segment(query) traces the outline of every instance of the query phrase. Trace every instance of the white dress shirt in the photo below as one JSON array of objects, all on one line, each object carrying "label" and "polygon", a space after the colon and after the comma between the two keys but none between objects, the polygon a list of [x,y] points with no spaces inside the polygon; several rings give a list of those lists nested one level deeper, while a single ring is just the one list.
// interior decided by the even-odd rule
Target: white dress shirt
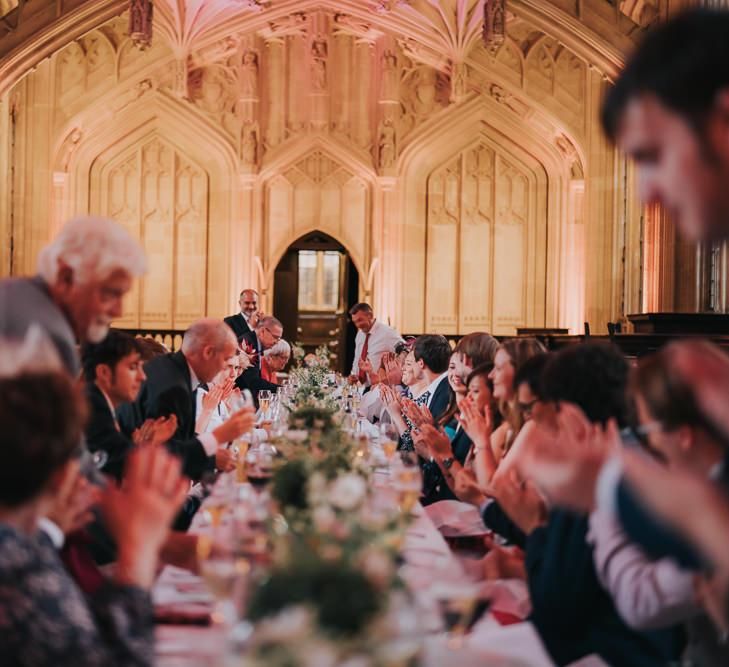
[{"label": "white dress shirt", "polygon": [[[219,444],[215,436],[211,433],[195,434],[201,444],[207,456],[215,456]],[[200,382],[191,366],[188,364],[188,368],[190,373],[191,389],[196,399],[196,419],[200,413],[203,390],[197,391]]]},{"label": "white dress shirt", "polygon": [[429,391],[430,395],[428,399],[427,406],[430,409],[436,391],[442,381],[446,380],[447,376],[447,371],[442,374],[436,377],[426,389],[425,391]]},{"label": "white dress shirt", "polygon": [[[369,333],[369,340],[367,350],[367,357],[371,363],[373,370],[377,371],[379,369],[382,357],[386,352],[394,352],[396,344],[401,342],[402,338],[398,332],[376,319]],[[361,357],[363,348],[367,334],[360,330],[356,335],[354,360],[351,375],[358,375],[359,371],[359,364]]]}]

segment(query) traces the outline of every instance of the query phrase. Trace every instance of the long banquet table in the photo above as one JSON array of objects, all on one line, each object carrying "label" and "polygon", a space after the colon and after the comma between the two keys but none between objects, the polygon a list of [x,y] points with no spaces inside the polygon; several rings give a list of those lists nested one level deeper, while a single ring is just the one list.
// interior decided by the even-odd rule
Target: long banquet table
[{"label": "long banquet table", "polygon": [[[424,665],[436,667],[479,665],[494,665],[520,667],[548,667],[552,664],[533,627],[527,621],[502,627],[490,613],[480,620],[457,648],[447,641],[446,635],[440,631],[437,615],[433,618],[426,613],[423,617],[425,625]],[[415,597],[419,607],[428,609],[428,589],[443,573],[447,573],[448,581],[467,580],[470,585],[484,589],[492,600],[492,609],[519,615],[520,597],[526,596],[522,582],[473,582],[468,576],[461,561],[453,552],[424,509],[418,504],[414,510],[414,519],[405,536],[402,552],[404,563],[402,575]],[[226,640],[220,629],[213,626],[158,624],[156,630],[157,666],[162,667],[210,667],[233,664],[222,660]],[[201,578],[187,571],[167,565],[162,571],[152,592],[155,606],[173,610],[211,610],[213,601]],[[201,521],[193,521],[191,532],[202,532]]]}]

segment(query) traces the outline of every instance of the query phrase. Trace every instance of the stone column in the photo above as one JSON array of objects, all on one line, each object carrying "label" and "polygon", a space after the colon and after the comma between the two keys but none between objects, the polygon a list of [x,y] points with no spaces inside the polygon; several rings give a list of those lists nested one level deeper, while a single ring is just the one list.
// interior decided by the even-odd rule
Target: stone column
[{"label": "stone column", "polygon": [[647,207],[644,214],[643,293],[643,312],[672,312],[675,307],[675,285],[676,249],[675,245],[676,237],[674,225],[669,219],[665,209],[658,205],[652,205]]},{"label": "stone column", "polygon": [[285,127],[285,101],[286,97],[284,69],[284,39],[280,37],[272,37],[265,40],[267,58],[268,84],[269,82],[266,137],[267,148],[273,148],[282,142],[285,137],[284,133]]},{"label": "stone column", "polygon": [[354,75],[356,79],[354,109],[354,140],[362,148],[367,148],[372,144],[370,106],[371,74],[374,42],[366,38],[357,38],[355,42],[355,66]]}]

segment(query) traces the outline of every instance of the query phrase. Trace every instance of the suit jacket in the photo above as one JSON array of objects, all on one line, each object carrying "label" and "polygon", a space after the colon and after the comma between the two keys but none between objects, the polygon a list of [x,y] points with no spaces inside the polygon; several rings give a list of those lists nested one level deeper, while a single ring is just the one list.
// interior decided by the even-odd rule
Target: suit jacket
[{"label": "suit jacket", "polygon": [[145,366],[146,380],[143,384],[133,408],[118,412],[125,431],[130,432],[141,425],[145,419],[175,414],[178,421],[178,428],[172,439],[168,443],[168,449],[182,458],[184,474],[194,480],[199,480],[203,473],[214,468],[214,457],[208,457],[202,445],[195,435],[195,407],[188,365],[183,353],[179,351],[151,359]]},{"label": "suit jacket", "polygon": [[41,277],[37,276],[32,278],[11,278],[0,281],[0,336],[12,339],[23,339],[31,325],[38,325],[51,343],[69,374],[74,377],[79,376],[80,364],[75,335],[65,315],[51,298],[47,285]]},{"label": "suit jacket", "polygon": [[591,546],[587,543],[588,517],[561,510],[553,510],[550,514],[547,524],[534,530],[526,537],[525,552],[525,563],[532,610],[530,617],[553,659],[560,665],[568,664],[591,653],[597,653],[607,664],[625,667],[660,667],[680,656],[683,634],[676,628],[650,632],[639,632],[629,628],[617,613],[611,598],[601,585],[597,576]]},{"label": "suit jacket", "polygon": [[125,434],[116,428],[115,421],[115,416],[102,392],[92,381],[86,384],[86,395],[89,407],[89,417],[85,432],[89,450],[93,452],[103,449],[108,455],[108,460],[102,471],[107,474],[114,476],[117,480],[121,479],[127,455],[133,446],[132,440]]},{"label": "suit jacket", "polygon": [[262,356],[263,352],[255,332],[250,332],[241,336],[238,342],[243,342],[253,349],[258,351],[258,357],[255,363],[241,374],[236,381],[236,386],[240,389],[249,389],[257,403],[257,395],[260,390],[266,389],[275,392],[279,389],[278,385],[263,379],[261,373]]},{"label": "suit jacket", "polygon": [[452,392],[447,377],[444,377],[436,387],[433,397],[430,399],[429,409],[435,421],[437,422],[439,417],[445,412],[448,406]]},{"label": "suit jacket", "polygon": [[253,331],[242,314],[238,313],[224,318],[224,322],[232,329],[238,339],[240,339],[243,335],[253,333]]}]

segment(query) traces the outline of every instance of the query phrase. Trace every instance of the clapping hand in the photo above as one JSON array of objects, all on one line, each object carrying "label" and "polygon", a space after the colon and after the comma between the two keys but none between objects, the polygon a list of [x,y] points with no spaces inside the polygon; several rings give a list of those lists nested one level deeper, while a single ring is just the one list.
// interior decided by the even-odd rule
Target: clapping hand
[{"label": "clapping hand", "polygon": [[390,353],[384,360],[384,366],[386,377],[386,382],[391,385],[399,385],[402,381],[402,365],[394,353]]},{"label": "clapping hand", "polygon": [[466,468],[462,468],[455,474],[455,482],[453,491],[457,498],[462,501],[478,507],[485,501],[486,497],[483,491],[477,481],[473,470]]},{"label": "clapping hand", "polygon": [[527,535],[535,529],[545,523],[547,513],[543,499],[531,483],[520,481],[516,475],[512,473],[496,477],[486,491],[488,495],[496,499],[504,511],[519,528]]},{"label": "clapping hand", "polygon": [[216,469],[222,472],[230,472],[236,468],[236,458],[233,451],[224,447],[218,447],[215,456],[215,465]]},{"label": "clapping hand", "polygon": [[490,408],[487,406],[485,415],[480,412],[468,397],[460,403],[460,413],[458,420],[466,433],[473,442],[478,443],[482,446],[489,446],[493,426],[493,422]]},{"label": "clapping hand", "polygon": [[256,311],[250,315],[249,321],[249,325],[252,330],[256,328],[258,324],[266,315],[261,311]]},{"label": "clapping hand", "polygon": [[413,425],[413,427],[418,428],[426,424],[433,425],[434,421],[431,412],[427,406],[418,406],[412,399],[402,399],[402,407],[403,413]]},{"label": "clapping hand", "polygon": [[552,503],[580,511],[590,511],[594,505],[595,485],[598,474],[607,458],[619,452],[621,447],[618,429],[614,420],[610,421],[604,430],[599,424],[590,423],[578,406],[562,403],[557,418],[557,430],[549,430],[539,425],[531,430],[525,442],[521,456],[515,461],[515,465],[523,477],[531,479]]},{"label": "clapping hand", "polygon": [[525,560],[524,553],[517,547],[505,547],[498,544],[489,536],[484,539],[485,545],[489,550],[486,556],[481,560],[485,580],[510,579],[517,579],[526,580]]},{"label": "clapping hand", "polygon": [[255,411],[253,407],[244,407],[232,415],[222,424],[213,431],[214,436],[219,444],[231,442],[252,429],[256,421]]},{"label": "clapping hand", "polygon": [[120,583],[148,588],[154,579],[158,553],[169,532],[171,523],[184,500],[189,484],[188,480],[181,475],[181,461],[160,447],[141,447],[134,450],[128,458],[124,480],[121,486],[109,485],[102,496],[101,507],[108,527],[118,546],[116,577]]},{"label": "clapping hand", "polygon": [[177,430],[178,423],[176,415],[170,414],[169,416],[152,419],[148,419],[137,429],[132,433],[132,440],[136,446],[149,445],[160,445],[165,443],[171,439]]},{"label": "clapping hand", "polygon": [[413,439],[420,448],[418,453],[425,458],[430,457],[442,459],[452,457],[453,453],[450,441],[445,433],[437,429],[431,424],[425,423],[417,429],[417,433],[413,431]]}]

